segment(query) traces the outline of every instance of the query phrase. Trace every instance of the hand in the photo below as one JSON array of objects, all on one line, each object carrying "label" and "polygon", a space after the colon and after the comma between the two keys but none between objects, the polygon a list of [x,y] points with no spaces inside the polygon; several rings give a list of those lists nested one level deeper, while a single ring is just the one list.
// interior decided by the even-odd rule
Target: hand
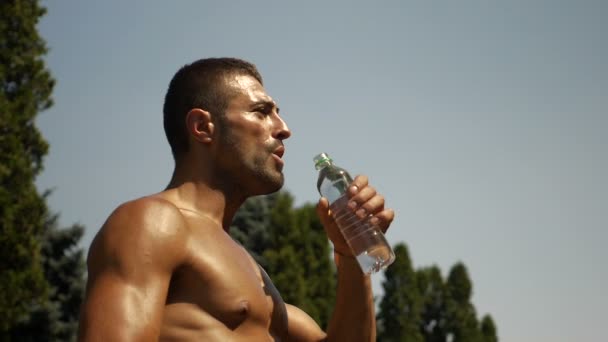
[{"label": "hand", "polygon": [[[376,192],[374,188],[368,185],[368,176],[360,175],[354,179],[349,188],[347,193],[349,197],[349,208],[352,210],[361,218],[369,216],[370,222],[380,228],[383,233],[385,233],[394,219],[396,213],[391,209],[385,209],[384,204],[385,204],[384,197]],[[353,256],[353,255],[330,212],[327,198],[321,198],[317,205],[317,212],[328,236],[334,246],[334,251],[338,254],[346,256]]]}]

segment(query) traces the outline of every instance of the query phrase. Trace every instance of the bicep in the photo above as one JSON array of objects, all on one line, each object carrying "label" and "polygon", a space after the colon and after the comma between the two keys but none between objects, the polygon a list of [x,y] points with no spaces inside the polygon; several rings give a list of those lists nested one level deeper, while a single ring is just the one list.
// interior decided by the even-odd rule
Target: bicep
[{"label": "bicep", "polygon": [[315,341],[326,341],[326,334],[310,316],[300,309],[292,305],[286,304],[288,319],[288,325],[289,341],[300,341],[304,342]]},{"label": "bicep", "polygon": [[125,279],[111,270],[98,273],[90,281],[82,308],[80,322],[80,339],[86,341],[125,341],[151,340],[157,338],[160,328],[164,303],[169,282],[159,277],[149,279],[148,284],[138,284]]},{"label": "bicep", "polygon": [[[129,205],[124,208],[120,208],[112,214],[91,245],[88,260],[88,274],[87,287],[80,318],[79,337],[80,341],[147,341],[157,339],[162,322],[163,311],[172,272],[182,258],[183,242],[178,231],[170,231],[166,227],[174,227],[174,219],[154,220],[158,225],[147,218],[151,216],[148,208],[141,205]],[[151,207],[157,212],[163,209]]]}]

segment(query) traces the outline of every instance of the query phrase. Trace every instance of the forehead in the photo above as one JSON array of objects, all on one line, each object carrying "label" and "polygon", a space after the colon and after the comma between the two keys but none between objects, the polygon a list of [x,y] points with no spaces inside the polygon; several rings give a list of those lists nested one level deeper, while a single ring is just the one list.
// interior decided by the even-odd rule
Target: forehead
[{"label": "forehead", "polygon": [[227,78],[226,84],[234,96],[231,101],[231,104],[240,104],[245,105],[251,103],[266,102],[270,102],[276,105],[274,101],[266,92],[264,88],[254,77],[247,75],[234,75]]}]

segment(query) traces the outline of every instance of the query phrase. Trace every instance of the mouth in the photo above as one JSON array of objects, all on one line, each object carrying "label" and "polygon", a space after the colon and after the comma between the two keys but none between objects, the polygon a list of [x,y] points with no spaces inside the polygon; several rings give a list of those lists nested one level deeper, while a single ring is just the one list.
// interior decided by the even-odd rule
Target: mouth
[{"label": "mouth", "polygon": [[284,161],[282,159],[283,154],[284,156],[285,150],[284,146],[281,146],[272,152],[273,159],[277,162],[277,163],[281,171],[284,165]]},{"label": "mouth", "polygon": [[285,152],[285,147],[283,146],[281,146],[277,148],[273,153],[275,155],[280,159],[281,159]]}]

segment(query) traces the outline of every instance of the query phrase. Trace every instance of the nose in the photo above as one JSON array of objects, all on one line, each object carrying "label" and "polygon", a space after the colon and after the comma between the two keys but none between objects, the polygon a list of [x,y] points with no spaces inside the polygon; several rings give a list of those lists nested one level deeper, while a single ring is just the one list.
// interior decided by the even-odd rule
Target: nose
[{"label": "nose", "polygon": [[286,123],[276,112],[275,128],[274,129],[273,136],[275,139],[282,140],[289,138],[291,136],[291,132]]}]

